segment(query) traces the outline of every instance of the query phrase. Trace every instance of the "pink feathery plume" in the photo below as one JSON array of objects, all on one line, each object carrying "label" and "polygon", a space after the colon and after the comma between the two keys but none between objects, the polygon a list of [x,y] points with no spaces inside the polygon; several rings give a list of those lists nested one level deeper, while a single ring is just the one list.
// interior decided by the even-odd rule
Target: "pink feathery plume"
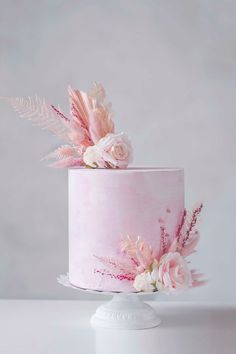
[{"label": "pink feathery plume", "polygon": [[90,134],[94,142],[97,143],[100,139],[104,137],[110,133],[114,133],[114,124],[112,118],[111,108],[111,104],[105,102],[106,94],[104,87],[100,84],[94,83],[92,90],[88,96],[87,104],[90,108],[89,113],[89,124],[90,122],[89,128]]},{"label": "pink feathery plume", "polygon": [[83,167],[84,165],[84,161],[79,157],[71,157],[73,156],[56,161],[49,165],[49,167],[56,168],[61,168],[78,167]]},{"label": "pink feathery plume", "polygon": [[[69,145],[62,145],[55,150],[51,152],[42,159],[43,160],[47,160],[51,159],[60,160],[71,157],[78,157],[77,148],[73,146]],[[79,157],[81,157],[80,155]]]},{"label": "pink feathery plume", "polygon": [[178,242],[177,238],[174,238],[174,239],[171,244],[168,250],[168,252],[172,252],[173,253],[177,251],[178,247]]},{"label": "pink feathery plume", "polygon": [[44,157],[42,160],[48,160],[52,159],[57,160],[49,165],[51,167],[58,168],[73,167],[80,166],[78,167],[84,166],[82,151],[79,147],[68,145],[62,145]]},{"label": "pink feathery plume", "polygon": [[192,231],[188,238],[188,241],[181,247],[179,251],[181,255],[185,257],[190,255],[191,254],[195,252],[195,249],[199,241],[200,237],[198,230],[193,232]]},{"label": "pink feathery plume", "polygon": [[192,287],[196,287],[204,285],[208,282],[207,281],[202,279],[202,278],[204,275],[200,273],[196,273],[198,272],[195,270],[191,270],[192,282]]}]

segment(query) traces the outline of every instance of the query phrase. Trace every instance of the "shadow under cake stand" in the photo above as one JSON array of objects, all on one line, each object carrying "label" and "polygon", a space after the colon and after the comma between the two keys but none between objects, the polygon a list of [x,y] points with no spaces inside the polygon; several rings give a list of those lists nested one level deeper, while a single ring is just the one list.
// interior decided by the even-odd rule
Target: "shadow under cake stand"
[{"label": "shadow under cake stand", "polygon": [[60,275],[57,279],[60,284],[66,287],[72,288],[76,290],[96,294],[108,295],[113,297],[111,300],[98,307],[95,313],[91,318],[91,322],[92,326],[97,327],[116,329],[145,329],[155,327],[159,325],[161,321],[156,312],[151,306],[141,300],[141,295],[153,294],[152,292],[148,293],[138,292],[119,292],[109,291],[111,292],[86,289],[74,286],[70,283],[68,275]]}]

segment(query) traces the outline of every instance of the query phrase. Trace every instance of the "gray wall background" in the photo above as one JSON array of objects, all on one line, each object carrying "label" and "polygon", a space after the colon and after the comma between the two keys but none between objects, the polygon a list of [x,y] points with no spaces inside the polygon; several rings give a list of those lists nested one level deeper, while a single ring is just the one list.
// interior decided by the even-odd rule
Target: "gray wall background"
[{"label": "gray wall background", "polygon": [[[127,131],[133,143],[135,155],[135,165],[172,166],[184,166],[186,176],[186,206],[191,207],[197,200],[204,200],[205,206],[200,228],[202,235],[197,254],[193,256],[193,264],[207,275],[210,283],[206,286],[183,294],[178,299],[183,300],[215,302],[233,302],[236,298],[235,267],[236,235],[236,160],[235,156],[236,142],[236,21],[236,1],[195,0],[95,1],[32,1],[28,0],[6,1],[0,0],[0,96],[24,96],[38,94],[55,104],[60,103],[64,111],[68,109],[66,88],[68,84],[87,91],[94,80],[103,83],[113,104],[117,129]],[[1,138],[0,143],[1,158],[0,191],[1,224],[0,235],[0,298],[96,298],[92,295],[78,294],[72,290],[63,288],[56,283],[56,276],[67,271],[67,171],[48,169],[39,159],[60,143],[47,133],[18,118],[6,104],[1,102],[0,107]],[[167,300],[177,300],[175,296]]]}]

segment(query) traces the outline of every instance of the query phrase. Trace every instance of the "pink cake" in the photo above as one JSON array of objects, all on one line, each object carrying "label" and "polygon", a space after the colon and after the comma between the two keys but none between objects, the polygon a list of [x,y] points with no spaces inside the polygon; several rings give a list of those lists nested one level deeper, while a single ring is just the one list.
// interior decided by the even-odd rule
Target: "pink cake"
[{"label": "pink cake", "polygon": [[89,93],[68,87],[69,111],[66,115],[60,108],[37,96],[24,98],[14,97],[5,98],[19,115],[28,119],[36,125],[48,130],[62,139],[63,144],[43,158],[51,161],[50,166],[56,168],[69,168],[69,283],[67,278],[67,284],[82,288],[104,291],[115,291],[160,292],[169,293],[181,291],[204,284],[200,274],[194,269],[190,269],[188,257],[195,252],[200,237],[196,225],[203,206],[201,203],[188,213],[184,208],[184,177],[182,168],[129,168],[133,158],[133,151],[131,142],[125,132],[116,132],[111,105],[107,100],[105,89],[101,84],[95,83]]},{"label": "pink cake", "polygon": [[107,268],[100,262],[102,256],[122,262],[126,260],[126,256],[120,249],[120,242],[123,235],[140,236],[158,254],[161,242],[161,224],[165,223],[166,234],[170,239],[165,241],[171,243],[175,234],[184,212],[184,173],[182,169],[174,168],[129,168],[125,169],[69,169],[69,279],[73,285],[84,288],[107,291],[135,291],[132,281],[111,276],[104,276],[101,269]]}]

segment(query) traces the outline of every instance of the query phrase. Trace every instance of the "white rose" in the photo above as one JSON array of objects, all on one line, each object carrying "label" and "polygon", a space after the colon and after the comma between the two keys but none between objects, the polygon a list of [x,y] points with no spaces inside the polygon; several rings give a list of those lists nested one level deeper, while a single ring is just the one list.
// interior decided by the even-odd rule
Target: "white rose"
[{"label": "white rose", "polygon": [[144,272],[142,273],[137,275],[135,278],[133,285],[134,287],[137,291],[152,292],[156,289],[155,288],[152,283],[153,282],[151,276],[150,272]]},{"label": "white rose", "polygon": [[159,291],[163,289],[163,285],[160,279],[159,274],[159,266],[157,260],[154,260],[151,267],[152,269],[151,274],[150,272],[150,276],[152,280],[152,284],[154,285],[155,289]]},{"label": "white rose", "polygon": [[98,143],[93,146],[88,147],[83,155],[83,159],[86,165],[93,167],[101,167],[126,168],[132,159],[132,148],[129,139],[125,133],[114,134],[110,133],[103,138],[98,141]]},{"label": "white rose", "polygon": [[99,150],[98,150],[96,145],[92,146],[89,146],[86,150],[83,155],[83,160],[86,165],[94,168],[99,167],[104,167],[103,165],[103,161],[100,154]]}]

